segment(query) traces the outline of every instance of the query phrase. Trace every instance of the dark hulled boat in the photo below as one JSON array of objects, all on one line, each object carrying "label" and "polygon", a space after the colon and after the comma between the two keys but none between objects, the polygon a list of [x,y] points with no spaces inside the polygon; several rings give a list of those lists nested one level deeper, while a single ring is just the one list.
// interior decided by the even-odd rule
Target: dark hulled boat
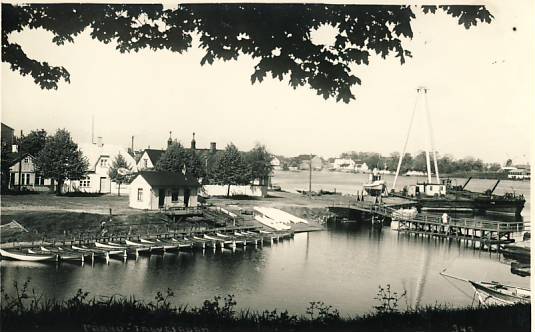
[{"label": "dark hulled boat", "polygon": [[445,212],[460,212],[467,211],[479,213],[489,213],[510,214],[519,217],[525,205],[525,199],[523,195],[517,195],[513,193],[507,193],[503,195],[492,194],[500,181],[498,180],[494,187],[482,193],[471,191],[464,189],[471,179],[470,177],[464,186],[451,186],[451,179],[443,179],[441,184],[433,183],[421,183],[411,186],[401,194],[402,197],[417,201],[417,205],[420,210],[425,210]]}]

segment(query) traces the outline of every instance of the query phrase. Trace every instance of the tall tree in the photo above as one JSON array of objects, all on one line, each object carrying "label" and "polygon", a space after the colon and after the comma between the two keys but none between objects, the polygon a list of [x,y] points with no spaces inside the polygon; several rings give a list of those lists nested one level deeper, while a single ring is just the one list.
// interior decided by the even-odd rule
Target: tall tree
[{"label": "tall tree", "polygon": [[271,174],[273,170],[271,163],[273,156],[267,149],[264,145],[256,144],[254,148],[249,151],[245,155],[245,160],[248,166],[250,174],[249,175],[251,181],[258,180],[260,185],[266,185],[267,180]]},{"label": "tall tree", "polygon": [[120,196],[120,190],[121,184],[130,182],[131,176],[130,171],[131,173],[132,168],[123,156],[119,153],[113,161],[111,166],[108,172],[110,179],[118,184],[118,196]]},{"label": "tall tree", "polygon": [[[23,75],[31,75],[36,83],[47,89],[57,89],[60,79],[70,83],[70,74],[65,67],[55,66],[30,58],[20,45],[9,39],[9,34],[27,29],[45,29],[53,34],[52,41],[59,45],[73,41],[75,37],[87,29],[92,38],[104,43],[115,42],[120,53],[145,49],[164,50],[181,53],[190,49],[195,35],[200,37],[201,46],[206,52],[200,64],[211,64],[216,60],[236,60],[242,55],[255,59],[254,71],[250,77],[251,83],[262,82],[269,73],[274,78],[287,81],[292,88],[307,86],[326,99],[332,97],[347,103],[355,98],[351,90],[353,86],[361,84],[361,79],[353,74],[350,67],[354,65],[369,65],[371,53],[379,54],[383,59],[392,53],[403,64],[411,54],[401,40],[413,38],[412,23],[417,13],[433,13],[440,10],[455,18],[467,29],[481,22],[490,23],[493,16],[484,6],[449,6],[366,5],[304,4],[181,4],[171,9],[158,4],[42,4],[20,5],[2,3],[2,61],[8,63],[11,69]],[[312,32],[322,26],[332,27],[337,33],[332,45],[316,44],[311,37]]]},{"label": "tall tree", "polygon": [[57,194],[61,194],[61,190],[65,180],[77,180],[84,176],[87,170],[88,166],[87,160],[79,149],[77,144],[73,141],[69,132],[64,129],[58,129],[55,134],[47,139],[43,148],[38,154],[36,158],[36,164],[41,174],[45,177],[54,179],[57,183]]},{"label": "tall tree", "polygon": [[243,159],[241,154],[234,144],[230,143],[218,160],[212,175],[214,181],[218,184],[228,186],[227,193],[228,198],[230,195],[230,189],[231,185],[244,185],[250,183],[250,173],[246,163]]},{"label": "tall tree", "polygon": [[168,146],[167,150],[163,153],[156,165],[157,170],[174,172],[179,173],[185,170],[199,179],[206,177],[206,167],[199,155],[192,150],[186,150],[179,142],[175,142]]},{"label": "tall tree", "polygon": [[21,152],[25,153],[29,153],[33,156],[37,156],[40,151],[42,150],[46,143],[47,133],[43,128],[39,130],[33,130],[27,135],[21,137],[19,142],[20,146],[19,148]]}]

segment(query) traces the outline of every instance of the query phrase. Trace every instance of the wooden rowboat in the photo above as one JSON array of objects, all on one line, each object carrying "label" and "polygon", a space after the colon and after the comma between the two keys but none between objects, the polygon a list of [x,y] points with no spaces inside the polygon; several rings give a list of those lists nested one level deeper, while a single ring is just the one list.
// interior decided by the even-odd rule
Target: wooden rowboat
[{"label": "wooden rowboat", "polygon": [[193,240],[194,239],[196,244],[202,248],[204,249],[206,246],[211,247],[215,249],[217,245],[217,242],[213,240],[208,239],[195,236],[193,236]]},{"label": "wooden rowboat", "polygon": [[485,305],[508,305],[518,303],[530,303],[530,289],[514,286],[502,284],[494,281],[490,282],[482,281],[474,281],[470,280],[447,274],[446,274],[444,269],[440,274],[446,277],[466,282],[470,284],[478,296],[480,304]]},{"label": "wooden rowboat", "polygon": [[3,257],[21,261],[57,261],[58,259],[58,255],[53,253],[51,254],[36,254],[20,252],[7,251],[3,249],[0,249],[0,255]]},{"label": "wooden rowboat", "polygon": [[37,253],[46,254],[55,254],[59,255],[59,259],[63,261],[79,261],[84,262],[85,258],[85,256],[91,256],[91,254],[72,250],[68,250],[61,247],[56,247],[52,249],[44,248],[46,247],[41,246],[39,252]]},{"label": "wooden rowboat", "polygon": [[158,252],[162,252],[164,251],[164,247],[163,246],[153,245],[146,243],[137,242],[128,240],[125,240],[126,245],[136,248],[139,254],[148,253]]},{"label": "wooden rowboat", "polygon": [[469,281],[469,282],[476,292],[480,303],[484,305],[506,305],[518,303],[530,303],[530,289],[507,285],[495,282],[479,282]]},{"label": "wooden rowboat", "polygon": [[78,246],[72,245],[71,248],[73,250],[85,253],[89,253],[92,255],[92,259],[95,259],[100,258],[105,259],[106,262],[109,262],[109,251],[102,249],[93,248],[89,248],[84,246]]}]

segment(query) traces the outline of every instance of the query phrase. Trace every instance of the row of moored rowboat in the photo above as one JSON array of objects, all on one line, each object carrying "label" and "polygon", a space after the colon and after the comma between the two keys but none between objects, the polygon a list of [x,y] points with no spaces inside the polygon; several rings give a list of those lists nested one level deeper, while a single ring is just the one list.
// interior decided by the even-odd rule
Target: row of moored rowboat
[{"label": "row of moored rowboat", "polygon": [[158,239],[146,239],[140,238],[136,241],[127,239],[120,242],[100,242],[96,241],[90,245],[55,246],[51,247],[41,246],[35,248],[0,250],[0,255],[5,258],[22,261],[80,261],[102,259],[108,262],[110,258],[118,258],[125,259],[129,257],[137,257],[141,255],[147,255],[184,250],[192,250],[196,248],[204,249],[211,248],[215,250],[219,248],[233,249],[237,247],[256,246],[266,243],[271,244],[285,238],[293,237],[293,232],[270,232],[261,230],[257,232],[248,231],[236,232],[230,234],[216,233],[189,237]]}]

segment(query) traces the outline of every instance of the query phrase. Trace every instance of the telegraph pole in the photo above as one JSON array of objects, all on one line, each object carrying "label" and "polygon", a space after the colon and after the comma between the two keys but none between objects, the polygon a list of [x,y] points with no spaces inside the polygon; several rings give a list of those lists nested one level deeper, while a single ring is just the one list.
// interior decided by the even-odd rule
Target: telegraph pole
[{"label": "telegraph pole", "polygon": [[312,195],[311,183],[312,179],[312,154],[310,155],[309,164],[309,197],[313,196]]},{"label": "telegraph pole", "polygon": [[18,191],[20,191],[22,187],[21,188],[22,182],[21,182],[22,180],[22,154],[21,143],[23,136],[23,132],[21,129],[20,138],[18,144],[19,163],[18,186]]}]

